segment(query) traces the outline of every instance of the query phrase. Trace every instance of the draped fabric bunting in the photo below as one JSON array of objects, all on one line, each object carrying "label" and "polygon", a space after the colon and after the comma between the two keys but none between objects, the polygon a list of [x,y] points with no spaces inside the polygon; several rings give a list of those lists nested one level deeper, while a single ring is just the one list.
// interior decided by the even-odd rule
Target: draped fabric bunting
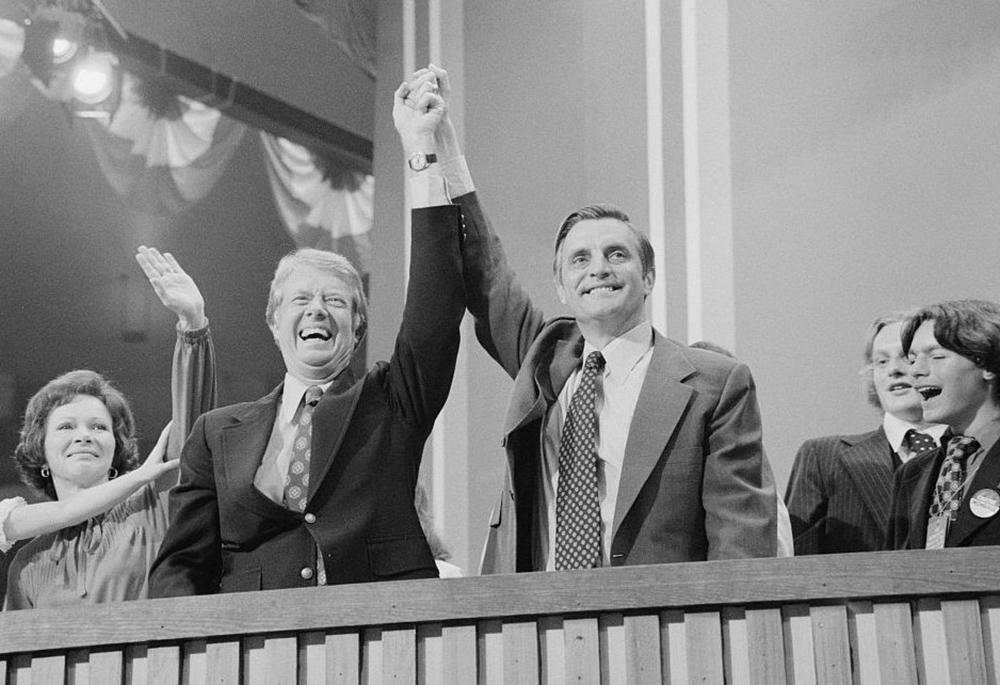
[{"label": "draped fabric bunting", "polygon": [[278,211],[287,229],[298,247],[310,247],[335,251],[348,258],[363,275],[368,272],[371,252],[370,231],[372,226],[374,177],[360,172],[344,172],[325,168],[322,162],[305,147],[261,131],[261,139],[267,162],[268,175]]},{"label": "draped fabric bunting", "polygon": [[309,20],[320,26],[335,45],[372,78],[376,77],[377,52],[376,41],[378,14],[378,3],[371,0],[293,0],[294,4],[302,11]]},{"label": "draped fabric bunting", "polygon": [[126,73],[124,77],[121,104],[111,119],[87,119],[81,121],[91,140],[101,169],[110,184],[129,206],[146,213],[161,215],[184,211],[207,195],[224,171],[247,130],[246,126],[197,101],[176,95],[176,114],[170,117],[153,115],[140,96],[137,79]]}]

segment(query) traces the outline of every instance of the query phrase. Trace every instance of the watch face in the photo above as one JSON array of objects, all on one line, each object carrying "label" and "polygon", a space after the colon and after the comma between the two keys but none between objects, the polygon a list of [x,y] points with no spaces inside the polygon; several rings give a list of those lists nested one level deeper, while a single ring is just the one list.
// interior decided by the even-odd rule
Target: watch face
[{"label": "watch face", "polygon": [[408,164],[413,171],[421,171],[427,168],[429,165],[426,154],[422,153],[413,153],[408,160]]}]

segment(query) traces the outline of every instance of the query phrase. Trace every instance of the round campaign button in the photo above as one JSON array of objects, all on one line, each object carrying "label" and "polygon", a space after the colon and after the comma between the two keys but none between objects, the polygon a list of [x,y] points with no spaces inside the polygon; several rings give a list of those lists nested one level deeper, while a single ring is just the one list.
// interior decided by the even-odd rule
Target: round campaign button
[{"label": "round campaign button", "polygon": [[975,493],[970,501],[970,509],[973,514],[980,518],[990,518],[997,514],[1000,509],[1000,493],[992,489],[981,489]]}]

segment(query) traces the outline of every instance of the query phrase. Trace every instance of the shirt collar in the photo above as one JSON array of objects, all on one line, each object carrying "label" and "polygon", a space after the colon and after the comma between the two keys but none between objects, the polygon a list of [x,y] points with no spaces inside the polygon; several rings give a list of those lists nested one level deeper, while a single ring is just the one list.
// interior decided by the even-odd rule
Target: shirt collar
[{"label": "shirt collar", "polygon": [[[613,339],[600,351],[606,360],[604,377],[613,380],[617,383],[624,383],[635,366],[652,346],[652,329],[651,324],[648,320],[640,323],[628,331]],[[585,342],[583,356],[584,361],[590,353],[599,350],[588,342]]]},{"label": "shirt collar", "polygon": [[902,445],[906,432],[911,429],[917,430],[930,436],[934,439],[935,443],[940,444],[941,437],[947,428],[947,426],[939,424],[933,424],[924,428],[920,428],[916,425],[885,412],[883,419],[883,429],[893,451],[898,454]]},{"label": "shirt collar", "polygon": [[[297,378],[286,372],[284,379],[283,388],[281,396],[281,402],[279,410],[281,419],[287,423],[294,421],[296,412],[300,405],[306,391],[311,384],[307,384]],[[324,392],[332,385],[333,381],[329,381],[319,385]]]}]

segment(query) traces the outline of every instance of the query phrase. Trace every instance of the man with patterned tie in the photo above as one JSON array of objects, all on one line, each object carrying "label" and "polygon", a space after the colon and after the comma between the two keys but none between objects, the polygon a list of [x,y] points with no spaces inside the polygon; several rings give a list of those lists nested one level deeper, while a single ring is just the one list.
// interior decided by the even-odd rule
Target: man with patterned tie
[{"label": "man with patterned tie", "polygon": [[947,425],[950,433],[945,446],[914,459],[896,473],[889,536],[892,549],[912,549],[991,545],[1000,544],[1000,340],[1000,304],[982,300],[945,301],[919,310],[906,319],[901,341],[912,363],[910,372],[922,400],[924,418]]},{"label": "man with patterned tie", "polygon": [[[485,573],[567,569],[776,555],[776,498],[773,478],[761,442],[761,427],[753,380],[746,364],[712,352],[689,348],[654,331],[644,309],[655,280],[653,247],[622,211],[606,205],[591,205],[572,213],[563,221],[555,241],[554,275],[557,294],[574,316],[546,320],[517,282],[496,234],[482,212],[454,131],[446,116],[437,129],[442,186],[462,209],[468,229],[463,254],[467,295],[481,345],[515,381],[503,430],[506,450],[506,479],[493,513],[481,571]],[[450,89],[445,71],[434,67],[416,73],[413,87],[436,81],[447,101]],[[413,197],[426,196],[426,189],[413,187]]]},{"label": "man with patterned tie", "polygon": [[924,421],[920,398],[909,377],[909,363],[903,352],[900,334],[907,312],[900,311],[878,317],[869,329],[864,348],[864,364],[861,373],[868,402],[882,412],[882,425],[873,431],[857,435],[834,435],[806,440],[797,453],[786,490],[786,501],[792,522],[795,555],[874,551],[884,548],[887,533],[893,474],[897,467],[923,452],[936,448],[946,426],[928,424]]},{"label": "man with patterned tie", "polygon": [[[180,482],[170,497],[171,524],[150,576],[150,597],[244,591],[439,576],[413,503],[422,449],[450,389],[459,342],[459,327],[465,307],[460,248],[463,225],[460,207],[449,205],[415,210],[412,215],[412,246],[408,290],[401,325],[390,361],[378,363],[356,381],[349,364],[367,329],[367,305],[358,271],[341,255],[312,249],[295,250],[279,262],[272,283],[265,317],[286,365],[285,381],[263,399],[210,411],[197,421],[182,454]],[[420,107],[410,108],[403,101],[412,95],[403,87],[395,92],[394,115],[406,154],[434,158],[433,129],[442,114],[443,103],[431,91],[418,94]]]}]

